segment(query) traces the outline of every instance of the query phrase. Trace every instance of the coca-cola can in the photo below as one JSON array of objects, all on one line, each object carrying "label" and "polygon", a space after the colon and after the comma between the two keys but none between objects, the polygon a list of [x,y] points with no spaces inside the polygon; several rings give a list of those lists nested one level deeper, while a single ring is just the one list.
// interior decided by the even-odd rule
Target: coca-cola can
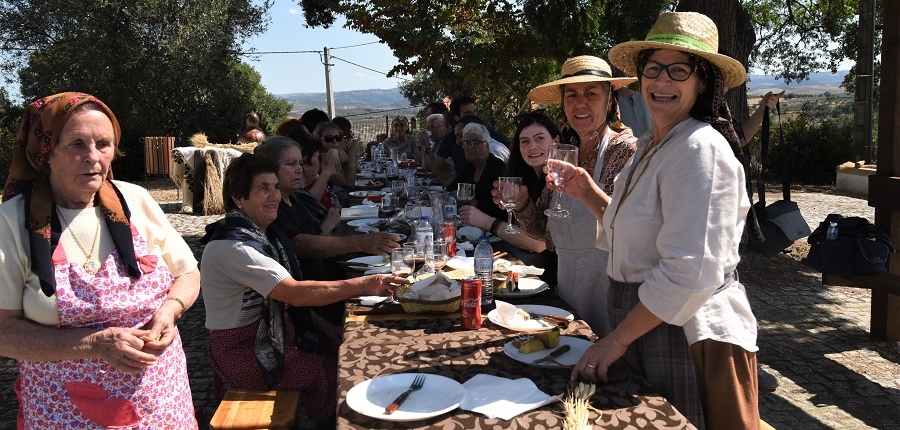
[{"label": "coca-cola can", "polygon": [[482,324],[481,306],[482,280],[474,277],[468,277],[462,280],[461,289],[461,301],[460,305],[461,315],[461,324],[464,329],[476,329],[480,328]]},{"label": "coca-cola can", "polygon": [[457,252],[456,243],[456,239],[457,227],[455,221],[444,221],[442,228],[442,234],[444,242],[447,244],[447,256],[451,258],[455,256]]}]

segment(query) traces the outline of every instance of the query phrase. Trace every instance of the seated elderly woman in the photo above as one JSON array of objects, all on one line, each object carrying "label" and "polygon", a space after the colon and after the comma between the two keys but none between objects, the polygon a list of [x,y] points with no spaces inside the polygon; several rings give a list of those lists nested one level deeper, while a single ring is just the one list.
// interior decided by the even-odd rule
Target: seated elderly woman
[{"label": "seated elderly woman", "polygon": [[[89,94],[70,92],[41,98],[27,106],[21,125],[0,213],[0,355],[18,360],[18,375],[14,390],[19,400],[18,428],[197,428],[180,335],[174,321],[193,303],[199,293],[199,273],[191,250],[147,191],[133,184],[112,180],[111,165],[120,141],[119,122],[107,106]],[[97,393],[113,401],[98,402]]]},{"label": "seated elderly woman", "polygon": [[317,199],[304,189],[311,177],[307,173],[306,168],[315,166],[313,159],[317,158],[314,137],[297,135],[296,138],[303,142],[302,146],[289,137],[281,136],[270,137],[255,149],[254,153],[278,164],[279,168],[277,173],[281,195],[278,211],[278,217],[273,223],[291,239],[296,253],[300,260],[300,266],[306,278],[319,280],[334,279],[333,274],[328,274],[324,263],[327,258],[352,252],[386,255],[393,249],[399,247],[398,241],[401,237],[388,233],[374,233],[362,235],[336,236],[331,233],[340,221],[340,212],[334,209],[326,210]]},{"label": "seated elderly woman", "polygon": [[[490,152],[489,142],[491,138],[488,130],[484,125],[476,123],[468,123],[461,131],[457,140],[464,150],[467,163],[462,167],[454,181],[447,187],[447,191],[455,191],[460,183],[474,183],[474,206],[482,212],[493,218],[506,218],[506,212],[502,210],[493,202],[492,192],[494,180],[496,182],[505,169],[505,163]],[[461,211],[467,210],[467,206],[462,206]]]},{"label": "seated elderly woman", "polygon": [[[345,135],[339,126],[332,121],[319,123],[313,134],[323,142],[324,152],[322,159],[323,165],[332,165],[335,172],[328,181],[333,184],[346,190],[353,190],[355,186],[357,167],[356,161],[361,150],[361,144]],[[352,142],[345,152],[343,148],[345,140]]]},{"label": "seated elderly woman", "polygon": [[201,263],[201,285],[206,311],[206,326],[209,330],[209,353],[212,366],[231,386],[252,389],[296,389],[301,391],[302,402],[312,420],[322,423],[332,419],[336,409],[336,348],[326,343],[329,325],[310,311],[308,307],[326,305],[360,295],[390,295],[394,284],[404,283],[407,279],[387,274],[363,277],[340,281],[304,281],[290,239],[271,223],[276,219],[282,195],[279,189],[278,164],[254,154],[244,154],[229,165],[224,176],[223,195],[228,213],[223,219],[207,226],[206,245]]}]

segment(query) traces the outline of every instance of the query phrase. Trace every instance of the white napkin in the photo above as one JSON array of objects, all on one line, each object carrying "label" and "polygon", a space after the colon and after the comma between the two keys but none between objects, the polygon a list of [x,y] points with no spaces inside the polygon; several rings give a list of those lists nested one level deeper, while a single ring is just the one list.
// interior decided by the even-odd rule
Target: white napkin
[{"label": "white napkin", "polygon": [[519,265],[511,265],[505,268],[501,267],[497,269],[499,271],[503,273],[510,271],[515,272],[522,276],[530,275],[539,276],[543,274],[545,270],[531,265],[527,266]]},{"label": "white napkin", "polygon": [[378,206],[360,205],[347,208],[341,208],[341,220],[347,220],[367,218],[378,218]]},{"label": "white napkin", "polygon": [[526,328],[524,329],[539,328],[543,327],[538,320],[531,319],[527,320],[517,311],[517,307],[509,303],[494,299],[497,317],[504,326],[511,327]]},{"label": "white napkin", "polygon": [[475,245],[469,242],[457,242],[457,249],[463,251],[470,251],[474,250]]},{"label": "white napkin", "polygon": [[361,306],[374,306],[386,300],[390,296],[359,296]]},{"label": "white napkin", "polygon": [[459,407],[464,410],[480,413],[490,418],[499,418],[505,420],[509,420],[520,414],[561,400],[563,394],[551,396],[540,391],[530,379],[522,378],[513,380],[486,374],[478,374],[464,383],[465,396]]}]

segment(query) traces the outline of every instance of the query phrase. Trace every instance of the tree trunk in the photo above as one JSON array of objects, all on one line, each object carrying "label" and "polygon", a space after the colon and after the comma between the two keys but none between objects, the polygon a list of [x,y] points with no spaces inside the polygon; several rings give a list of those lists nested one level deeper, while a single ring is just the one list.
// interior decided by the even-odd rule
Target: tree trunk
[{"label": "tree trunk", "polygon": [[[681,0],[675,10],[680,11],[689,11],[702,13],[710,18],[717,26],[719,35],[719,53],[736,59],[746,66],[756,41],[755,31],[749,16],[743,8],[739,0]],[[741,121],[749,117],[747,102],[747,91],[746,82],[732,91],[728,91],[726,98],[734,118]]]}]

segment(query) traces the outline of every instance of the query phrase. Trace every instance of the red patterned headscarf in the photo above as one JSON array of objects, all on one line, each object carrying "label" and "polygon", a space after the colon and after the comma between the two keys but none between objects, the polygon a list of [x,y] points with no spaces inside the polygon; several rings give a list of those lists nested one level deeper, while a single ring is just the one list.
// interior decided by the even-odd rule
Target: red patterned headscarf
[{"label": "red patterned headscarf", "polygon": [[[96,105],[111,120],[114,130],[116,146],[120,140],[121,133],[119,124],[114,114],[102,101],[86,93],[66,92],[38,99],[28,105],[21,121],[11,167],[3,192],[3,202],[21,193],[25,200],[25,226],[31,238],[32,270],[41,280],[42,291],[50,297],[56,290],[52,272],[51,252],[59,236],[52,238],[52,226],[54,222],[54,203],[50,180],[51,173],[48,162],[50,155],[58,143],[61,131],[77,107],[89,103]],[[101,187],[96,198],[104,213],[116,246],[129,268],[129,275],[133,277],[132,262],[134,254],[128,218],[130,214],[121,195],[112,183],[112,169]]]}]

